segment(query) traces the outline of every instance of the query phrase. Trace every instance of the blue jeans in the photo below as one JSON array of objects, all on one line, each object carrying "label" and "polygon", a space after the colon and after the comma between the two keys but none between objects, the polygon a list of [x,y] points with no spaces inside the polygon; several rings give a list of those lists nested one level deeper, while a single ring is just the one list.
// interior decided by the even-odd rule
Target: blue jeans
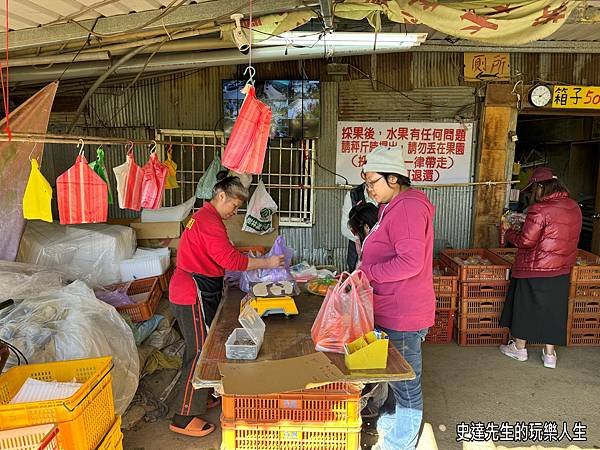
[{"label": "blue jeans", "polygon": [[391,341],[414,370],[416,379],[408,381],[390,382],[389,384],[393,391],[396,403],[394,412],[381,414],[377,423],[378,441],[372,450],[415,450],[423,414],[423,402],[421,386],[422,360],[421,345],[429,329],[412,332],[403,332],[382,328],[388,335]]}]

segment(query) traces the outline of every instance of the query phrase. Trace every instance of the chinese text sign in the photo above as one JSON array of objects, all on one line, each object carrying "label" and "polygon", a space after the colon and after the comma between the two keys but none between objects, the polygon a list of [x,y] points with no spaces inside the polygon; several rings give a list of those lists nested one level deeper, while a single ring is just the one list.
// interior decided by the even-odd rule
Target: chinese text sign
[{"label": "chinese text sign", "polygon": [[[337,128],[336,172],[348,179],[349,184],[362,184],[361,168],[365,163],[368,154],[379,146],[388,147],[399,150],[399,157],[403,157],[411,180],[415,184],[440,184],[463,183],[470,181],[470,175],[473,129],[473,123],[409,122],[374,122],[340,121]],[[342,184],[346,181],[337,176],[337,183]]]},{"label": "chinese text sign", "polygon": [[482,79],[489,79],[504,80],[510,78],[510,55],[507,53],[464,53],[464,77],[465,81],[479,81]]},{"label": "chinese text sign", "polygon": [[600,87],[586,86],[564,86],[558,85],[553,87],[552,106],[554,108],[570,108],[593,109],[600,109]]}]

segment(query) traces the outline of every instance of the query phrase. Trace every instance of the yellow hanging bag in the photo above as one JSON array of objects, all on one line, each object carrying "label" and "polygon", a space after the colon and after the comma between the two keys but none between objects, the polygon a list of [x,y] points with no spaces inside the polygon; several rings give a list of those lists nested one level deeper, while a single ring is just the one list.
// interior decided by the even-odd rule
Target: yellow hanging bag
[{"label": "yellow hanging bag", "polygon": [[177,165],[172,159],[172,150],[171,145],[167,152],[167,159],[163,163],[168,169],[167,175],[165,183],[165,189],[175,189],[180,187],[177,181],[176,175]]},{"label": "yellow hanging bag", "polygon": [[37,159],[31,159],[31,169],[30,174],[23,198],[23,214],[25,219],[32,220],[42,220],[48,222],[53,222],[51,207],[52,191],[51,186],[41,173]]}]

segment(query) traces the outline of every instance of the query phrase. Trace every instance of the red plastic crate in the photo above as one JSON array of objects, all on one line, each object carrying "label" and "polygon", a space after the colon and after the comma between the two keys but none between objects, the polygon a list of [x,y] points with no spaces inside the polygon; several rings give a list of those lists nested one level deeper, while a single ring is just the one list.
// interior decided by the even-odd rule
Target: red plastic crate
[{"label": "red plastic crate", "polygon": [[436,310],[455,310],[457,306],[457,295],[438,295],[436,292]]},{"label": "red plastic crate", "polygon": [[569,298],[569,315],[581,315],[600,314],[600,299],[592,298]]},{"label": "red plastic crate", "polygon": [[[571,283],[575,283],[595,281],[600,281],[600,256],[594,254],[580,249],[578,250],[577,259],[578,265],[574,266],[571,271]],[[579,263],[584,263],[584,265],[579,265]]]},{"label": "red plastic crate", "polygon": [[[463,249],[459,250],[445,250],[440,253],[440,259],[442,263],[450,267],[450,269],[458,274],[459,281],[466,282],[499,281],[504,281],[508,280],[510,266],[505,260],[485,249]],[[476,255],[480,256],[489,260],[492,265],[467,265],[456,260],[458,258],[463,260]]]},{"label": "red plastic crate", "polygon": [[498,316],[502,313],[505,301],[505,299],[460,299],[460,316]]},{"label": "red plastic crate", "polygon": [[494,248],[489,250],[490,252],[502,258],[505,262],[511,266],[513,265],[516,257],[517,249],[515,248]]},{"label": "red plastic crate", "polygon": [[462,346],[494,346],[508,343],[508,329],[497,329],[495,330],[489,330],[467,331],[457,332],[457,343]]},{"label": "red plastic crate", "polygon": [[[132,281],[127,291],[128,297],[140,295],[141,300],[133,305],[121,306],[116,308],[119,312],[129,314],[133,322],[140,322],[150,319],[154,314],[160,301],[162,294],[162,290],[160,289],[158,277],[151,277]],[[117,287],[120,285],[114,285],[110,287]]]},{"label": "red plastic crate", "polygon": [[490,282],[468,283],[461,283],[461,299],[505,299],[508,290],[509,282],[507,281],[502,281],[498,282]]},{"label": "red plastic crate", "polygon": [[464,331],[493,330],[504,330],[499,326],[500,316],[498,315],[496,316],[461,316],[459,322],[459,331],[463,332]]},{"label": "red plastic crate", "polygon": [[455,310],[436,310],[435,317],[435,322],[432,328],[430,327],[426,336],[425,341],[431,343],[449,343],[452,339],[455,315]]},{"label": "red plastic crate", "polygon": [[327,386],[319,389],[309,389],[293,392],[265,395],[244,396],[222,395],[222,420],[240,425],[247,424],[275,424],[286,423],[335,427],[355,427],[360,426],[360,398],[361,390],[355,385],[348,383],[337,385],[330,385],[331,391]]}]

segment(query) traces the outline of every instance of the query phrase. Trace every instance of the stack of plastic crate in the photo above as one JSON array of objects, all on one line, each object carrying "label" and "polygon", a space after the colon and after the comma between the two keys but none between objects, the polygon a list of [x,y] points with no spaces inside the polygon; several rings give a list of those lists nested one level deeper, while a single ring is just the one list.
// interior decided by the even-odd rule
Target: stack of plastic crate
[{"label": "stack of plastic crate", "polygon": [[[51,424],[58,428],[57,440],[60,450],[122,450],[122,434],[120,428],[120,417],[115,415],[112,390],[112,359],[108,357],[25,365],[12,368],[0,376],[0,430],[15,430],[31,426]],[[75,393],[66,399],[39,401],[12,404],[10,403],[29,377],[40,381],[77,382],[83,384]]]},{"label": "stack of plastic crate", "polygon": [[[484,345],[498,345],[506,342],[508,338],[508,330],[499,326],[499,320],[503,308],[508,286],[509,266],[503,259],[485,249],[464,249],[462,250],[446,250],[440,253],[440,260],[452,270],[458,274],[459,288],[459,297],[457,342],[461,345],[467,346]],[[466,264],[465,260],[475,257],[488,260],[491,264]]]},{"label": "stack of plastic crate", "polygon": [[579,249],[576,266],[571,270],[571,280],[569,300],[568,339],[568,346],[600,346],[600,257],[596,255]]},{"label": "stack of plastic crate", "polygon": [[458,288],[458,278],[454,272],[448,267],[434,259],[434,273],[433,282],[436,299],[436,303],[435,322],[433,327],[430,327],[426,338],[426,342],[435,343],[447,343],[451,342],[456,313]]},{"label": "stack of plastic crate", "polygon": [[268,395],[241,396],[235,395],[223,395],[221,424],[222,430],[222,450],[252,450],[261,448],[295,450],[358,450],[360,446],[361,419],[360,414],[360,389],[352,383],[332,383],[318,388]]}]

